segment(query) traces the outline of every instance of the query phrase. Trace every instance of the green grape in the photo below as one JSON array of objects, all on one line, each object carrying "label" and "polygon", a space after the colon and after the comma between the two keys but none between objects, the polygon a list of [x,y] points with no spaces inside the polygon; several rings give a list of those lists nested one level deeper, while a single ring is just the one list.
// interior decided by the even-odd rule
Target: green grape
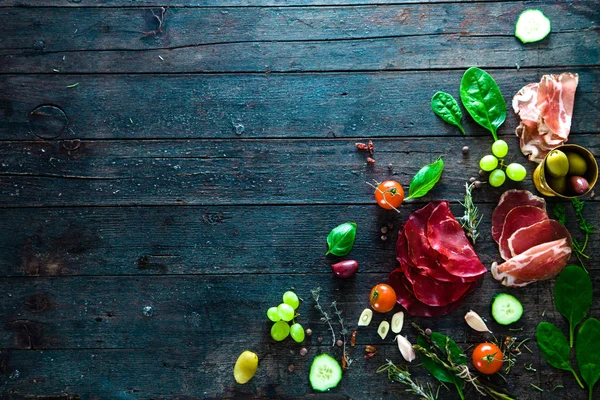
[{"label": "green grape", "polygon": [[294,317],[295,313],[293,308],[289,304],[281,303],[277,308],[277,312],[282,321],[291,321]]},{"label": "green grape", "polygon": [[288,336],[290,332],[290,329],[289,324],[283,321],[279,321],[274,323],[271,329],[271,336],[274,340],[278,341],[282,341],[283,340]]},{"label": "green grape", "polygon": [[278,308],[276,307],[270,307],[267,311],[267,315],[270,320],[274,322],[277,322],[281,320],[281,318],[278,313]]},{"label": "green grape", "polygon": [[297,295],[293,292],[292,291],[288,291],[283,294],[283,303],[290,305],[293,309],[297,309],[299,305],[299,299]]},{"label": "green grape", "polygon": [[299,343],[303,341],[305,337],[305,333],[303,327],[298,323],[296,323],[290,326],[290,334],[292,338],[294,341]]},{"label": "green grape", "polygon": [[506,170],[506,174],[508,178],[514,181],[519,182],[523,180],[526,176],[526,171],[525,167],[520,164],[516,163],[512,163],[507,166]]},{"label": "green grape", "polygon": [[488,179],[491,186],[495,187],[499,187],[500,186],[505,182],[506,177],[505,172],[499,169],[495,169],[497,170],[492,171]]},{"label": "green grape", "polygon": [[485,171],[491,171],[495,169],[498,165],[498,160],[495,156],[491,155],[485,155],[480,161],[480,168]]},{"label": "green grape", "polygon": [[508,144],[503,140],[498,140],[493,143],[492,148],[492,154],[498,158],[504,158],[508,153],[509,147],[508,149]]}]

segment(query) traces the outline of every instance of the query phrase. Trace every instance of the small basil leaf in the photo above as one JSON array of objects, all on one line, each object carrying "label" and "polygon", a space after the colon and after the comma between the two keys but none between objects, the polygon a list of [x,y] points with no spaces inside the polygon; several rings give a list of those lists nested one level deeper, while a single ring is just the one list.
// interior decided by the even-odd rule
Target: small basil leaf
[{"label": "small basil leaf", "polygon": [[462,78],[460,88],[460,96],[464,107],[476,122],[491,132],[495,140],[498,140],[497,133],[497,128],[503,124],[506,118],[506,103],[502,95],[498,86],[492,77],[486,72],[478,68],[472,67],[465,72]]},{"label": "small basil leaf", "polygon": [[441,177],[444,167],[444,163],[441,157],[435,162],[425,166],[418,171],[416,175],[412,179],[409,188],[409,194],[406,200],[421,197],[427,194],[435,185]]},{"label": "small basil leaf", "polygon": [[588,313],[592,304],[593,291],[592,282],[588,274],[581,268],[577,266],[567,266],[560,274],[557,278],[554,287],[554,300],[557,310],[569,321],[570,341],[570,346],[573,347],[573,339],[575,328],[585,317]]},{"label": "small basil leaf", "polygon": [[460,122],[462,118],[462,112],[457,101],[449,94],[444,92],[438,91],[433,96],[431,100],[431,106],[434,113],[448,123],[458,127],[464,135],[466,134]]},{"label": "small basil leaf", "polygon": [[[453,372],[447,369],[439,363],[420,353],[420,360],[424,367],[437,379],[442,382],[451,383],[455,385],[461,399],[465,399],[462,391],[464,384],[464,380],[460,378]],[[457,364],[466,364],[466,357],[464,353],[456,344],[453,340],[448,337],[432,331],[431,338],[445,353],[443,359],[447,359],[446,346],[450,352],[450,356],[453,362]],[[422,336],[417,337],[417,344],[432,353],[437,352],[432,347],[432,345]]]},{"label": "small basil leaf", "polygon": [[[439,363],[424,355],[420,354],[420,360],[424,367],[437,379],[442,382],[449,383],[454,383],[457,378],[455,374],[448,370]],[[432,352],[431,348],[432,346],[428,343],[426,339],[421,336],[417,337],[417,344],[424,348],[428,351]]]},{"label": "small basil leaf", "polygon": [[584,322],[577,333],[576,344],[576,357],[580,372],[583,379],[588,385],[589,391],[589,398],[591,399],[594,386],[600,377],[600,321],[594,318],[590,318]]},{"label": "small basil leaf", "polygon": [[332,254],[338,256],[343,256],[349,253],[353,246],[355,239],[357,225],[353,222],[346,222],[335,227],[329,234],[327,238],[328,248],[326,255]]},{"label": "small basil leaf", "polygon": [[549,322],[540,322],[536,329],[536,337],[540,351],[543,356],[549,364],[558,369],[565,370],[572,370],[572,368],[569,360],[570,356],[570,349],[565,336],[559,329]]}]

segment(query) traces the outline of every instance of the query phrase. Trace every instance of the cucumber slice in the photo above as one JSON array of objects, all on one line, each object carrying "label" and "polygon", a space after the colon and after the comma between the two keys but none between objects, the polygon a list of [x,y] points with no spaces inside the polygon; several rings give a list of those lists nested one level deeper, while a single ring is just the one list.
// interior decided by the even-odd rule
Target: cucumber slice
[{"label": "cucumber slice", "polygon": [[338,385],[342,377],[342,369],[339,363],[334,358],[327,354],[322,354],[315,357],[310,368],[309,378],[312,388],[315,390],[323,392],[335,387]]},{"label": "cucumber slice", "polygon": [[523,305],[513,296],[506,293],[500,293],[495,295],[492,301],[491,309],[492,316],[496,322],[502,325],[508,325],[517,322],[521,317],[523,313]]},{"label": "cucumber slice", "polygon": [[528,9],[521,13],[517,21],[515,28],[515,36],[524,43],[536,42],[545,38],[551,32],[551,22],[539,9]]}]

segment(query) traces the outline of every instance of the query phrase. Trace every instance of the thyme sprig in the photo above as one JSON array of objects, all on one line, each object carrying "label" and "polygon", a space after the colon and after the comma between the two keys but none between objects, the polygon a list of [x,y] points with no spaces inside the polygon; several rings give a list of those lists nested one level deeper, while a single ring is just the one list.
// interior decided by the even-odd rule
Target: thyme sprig
[{"label": "thyme sprig", "polygon": [[[587,272],[584,262],[584,259],[589,259],[590,257],[585,251],[587,247],[590,235],[594,233],[595,227],[584,218],[583,213],[583,209],[585,205],[585,202],[574,197],[571,201],[580,230],[584,233],[585,237],[583,243],[579,242],[576,238],[572,237],[573,250],[582,268]],[[561,204],[556,204],[553,209],[556,219],[565,226],[567,220],[565,207]]]},{"label": "thyme sprig", "polygon": [[331,307],[334,308],[334,313],[338,318],[341,328],[340,333],[342,337],[343,347],[343,354],[342,356],[345,361],[346,366],[350,366],[352,362],[346,350],[346,343],[347,345],[346,335],[349,333],[347,329],[344,325],[344,320],[342,316],[342,311],[338,309],[336,300],[331,303]]},{"label": "thyme sprig", "polygon": [[424,400],[436,400],[438,397],[438,392],[434,395],[430,384],[428,382],[427,387],[424,387],[418,383],[418,381],[412,379],[409,370],[404,366],[396,366],[391,360],[386,360],[387,363],[378,368],[376,372],[381,373],[387,371],[388,379],[408,386],[406,391],[417,395]]},{"label": "thyme sprig", "polygon": [[316,289],[311,290],[311,292],[313,299],[316,303],[314,307],[320,312],[322,316],[320,320],[327,323],[332,334],[332,346],[334,346],[336,341],[336,337],[334,329],[331,323],[331,318],[327,312],[323,308],[319,302],[320,293],[321,291],[321,287],[317,287]]},{"label": "thyme sprig", "polygon": [[464,200],[464,202],[458,202],[465,208],[465,213],[459,220],[468,238],[475,244],[477,239],[479,235],[478,227],[481,221],[482,217],[477,207],[474,205],[472,197],[472,190],[474,186],[474,183],[469,184],[465,183],[466,190]]}]

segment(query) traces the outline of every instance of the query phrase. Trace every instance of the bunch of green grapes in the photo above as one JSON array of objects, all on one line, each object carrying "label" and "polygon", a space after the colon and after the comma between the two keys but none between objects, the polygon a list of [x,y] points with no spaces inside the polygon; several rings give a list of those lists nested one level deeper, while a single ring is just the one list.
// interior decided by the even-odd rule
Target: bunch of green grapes
[{"label": "bunch of green grapes", "polygon": [[504,164],[503,159],[508,153],[508,144],[503,140],[497,140],[492,145],[492,155],[486,155],[480,159],[480,167],[483,171],[490,172],[488,180],[490,185],[494,187],[499,187],[505,182],[507,175],[510,180],[518,182],[522,181],[526,176],[526,171],[525,167],[517,163],[512,163],[506,166]]},{"label": "bunch of green grapes", "polygon": [[[276,307],[270,307],[267,311],[267,317],[274,323],[271,329],[271,337],[277,341],[282,341],[290,335],[294,341],[299,343],[303,341],[305,337],[305,333],[302,325],[293,321],[296,315],[296,310],[300,304],[298,296],[293,291],[288,291],[283,294],[283,302]],[[292,325],[288,324],[291,320]]]}]

